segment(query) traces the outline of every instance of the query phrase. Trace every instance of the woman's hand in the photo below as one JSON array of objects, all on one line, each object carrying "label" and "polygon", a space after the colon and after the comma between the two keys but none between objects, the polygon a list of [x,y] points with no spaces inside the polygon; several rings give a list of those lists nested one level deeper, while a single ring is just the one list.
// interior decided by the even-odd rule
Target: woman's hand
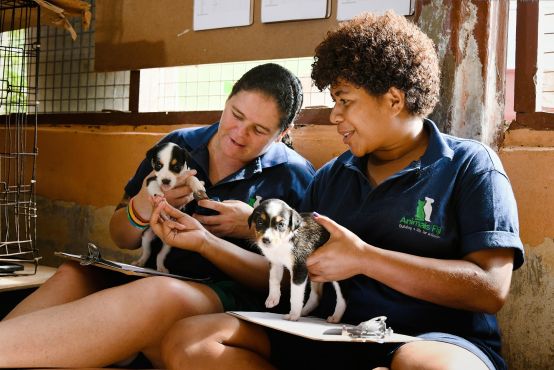
[{"label": "woman's hand", "polygon": [[155,234],[165,243],[171,246],[196,252],[202,254],[208,236],[208,232],[197,220],[173,207],[165,199],[158,199],[158,203],[155,207],[150,220],[150,225]]},{"label": "woman's hand", "polygon": [[311,254],[307,260],[307,265],[311,280],[318,282],[337,281],[346,279],[362,272],[360,264],[364,260],[361,256],[367,244],[363,242],[360,238],[350,231],[327,217],[319,215],[314,213],[314,219],[329,231],[330,237],[326,243]]},{"label": "woman's hand", "polygon": [[[185,184],[188,177],[196,175],[196,170],[191,170],[189,171],[185,171],[179,178],[175,187],[164,193],[164,197],[169,204],[179,209],[192,200],[193,197],[191,188]],[[149,220],[153,211],[153,208],[151,199],[151,195],[148,190],[146,180],[156,174],[153,170],[144,180],[141,188],[138,194],[133,199],[133,207],[137,212],[141,219],[145,220]]]},{"label": "woman's hand", "polygon": [[246,203],[236,200],[228,200],[221,202],[210,200],[202,200],[197,203],[203,207],[212,209],[220,213],[218,215],[208,216],[196,214],[193,215],[206,229],[215,235],[221,237],[231,237],[245,239],[253,237],[253,232],[249,229],[247,220],[254,209]]},{"label": "woman's hand", "polygon": [[164,196],[168,203],[177,209],[181,209],[193,199],[192,189],[186,184],[188,178],[197,174],[197,170],[191,170],[183,172],[179,177],[175,186],[171,189],[165,192],[164,191]]}]

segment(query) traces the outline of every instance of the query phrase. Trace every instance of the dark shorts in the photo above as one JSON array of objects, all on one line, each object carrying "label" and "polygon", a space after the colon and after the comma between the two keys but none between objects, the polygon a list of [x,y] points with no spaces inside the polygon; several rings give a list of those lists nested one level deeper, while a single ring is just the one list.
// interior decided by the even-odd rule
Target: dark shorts
[{"label": "dark shorts", "polygon": [[207,283],[206,285],[213,289],[218,296],[223,305],[224,311],[261,311],[265,310],[264,304],[265,296],[246,287],[237,282],[229,280],[219,281],[220,282]]},{"label": "dark shorts", "polygon": [[[292,335],[279,331],[268,329],[267,333],[271,344],[271,361],[278,369],[289,370],[317,369],[319,370],[332,369],[366,370],[381,366],[389,368],[394,352],[404,344],[400,343],[358,343],[324,342],[308,339]],[[470,351],[478,357],[492,370],[503,370],[507,367],[501,357],[493,351],[484,346],[479,346],[463,338],[454,335],[442,333],[427,333],[419,336],[424,339],[454,344]]]},{"label": "dark shorts", "polygon": [[[230,280],[224,280],[220,281],[205,283],[216,293],[223,305],[224,311],[265,311],[265,293],[256,292],[248,288],[237,282]],[[142,277],[132,276],[113,271],[101,269],[94,267],[81,267],[89,270],[93,277],[101,289],[118,286],[140,279]]]}]

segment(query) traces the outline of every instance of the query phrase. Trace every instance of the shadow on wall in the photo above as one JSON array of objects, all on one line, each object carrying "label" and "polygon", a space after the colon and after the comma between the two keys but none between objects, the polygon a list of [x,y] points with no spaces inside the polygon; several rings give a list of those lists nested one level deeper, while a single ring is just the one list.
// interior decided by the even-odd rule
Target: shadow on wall
[{"label": "shadow on wall", "polygon": [[554,343],[551,339],[554,334],[554,284],[552,267],[554,263],[551,255],[554,248],[554,239],[545,239],[543,244],[533,247],[526,246],[526,263],[518,270],[514,272],[510,293],[507,303],[498,315],[502,331],[503,345],[503,354],[512,369],[535,369],[551,369],[554,362]]},{"label": "shadow on wall", "polygon": [[41,197],[37,197],[37,205],[40,212],[37,222],[37,246],[42,257],[41,264],[51,266],[59,266],[64,260],[54,255],[54,251],[60,251],[79,254],[87,252],[87,243],[91,242],[100,247],[105,258],[126,262],[130,262],[138,257],[139,252],[119,249],[111,240],[109,233],[109,222],[116,206],[109,206],[98,208],[91,206],[86,206],[70,202],[60,201],[54,201]]}]

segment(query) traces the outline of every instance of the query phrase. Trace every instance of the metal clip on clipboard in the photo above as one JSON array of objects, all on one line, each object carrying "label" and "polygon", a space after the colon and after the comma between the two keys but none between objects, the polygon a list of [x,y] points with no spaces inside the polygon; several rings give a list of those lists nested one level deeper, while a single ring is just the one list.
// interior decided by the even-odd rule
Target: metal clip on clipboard
[{"label": "metal clip on clipboard", "polygon": [[101,256],[99,248],[94,244],[92,243],[88,243],[88,255],[84,256],[83,255],[83,259],[80,263],[80,265],[84,266],[93,265],[100,262],[112,267],[119,268],[120,266],[110,261],[104,260]]},{"label": "metal clip on clipboard", "polygon": [[359,339],[363,339],[365,338],[375,340],[382,343],[383,340],[393,334],[393,330],[389,326],[387,329],[386,320],[386,316],[379,316],[372,319],[365,321],[354,327],[342,326],[341,335],[345,336],[349,336],[353,338]]},{"label": "metal clip on clipboard", "polygon": [[91,265],[98,262],[101,258],[99,249],[92,243],[88,243],[88,255],[82,257],[85,258],[80,263],[80,265],[85,266]]}]

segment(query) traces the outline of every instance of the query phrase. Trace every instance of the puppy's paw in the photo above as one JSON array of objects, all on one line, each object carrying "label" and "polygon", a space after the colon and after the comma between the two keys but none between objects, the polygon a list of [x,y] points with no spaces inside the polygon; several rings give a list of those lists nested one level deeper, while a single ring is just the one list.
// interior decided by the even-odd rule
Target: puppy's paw
[{"label": "puppy's paw", "polygon": [[341,317],[342,316],[336,315],[332,315],[327,318],[327,322],[332,323],[340,323]]},{"label": "puppy's paw", "polygon": [[269,295],[266,300],[265,304],[266,308],[272,308],[276,306],[279,303],[280,299],[280,295]]},{"label": "puppy's paw", "polygon": [[133,265],[139,267],[144,267],[146,261],[144,261],[140,259],[132,262],[131,261],[131,265]]},{"label": "puppy's paw", "polygon": [[163,193],[159,194],[154,194],[150,196],[150,200],[154,207],[157,207],[161,202],[165,200],[165,197]]},{"label": "puppy's paw", "polygon": [[284,317],[282,317],[286,320],[293,321],[298,321],[300,314],[296,313],[293,313],[292,311],[288,314],[284,315]]},{"label": "puppy's paw", "polygon": [[207,194],[204,190],[199,190],[194,192],[193,191],[193,196],[195,200],[200,201],[198,200],[209,199],[208,195]]},{"label": "puppy's paw", "polygon": [[302,309],[301,313],[301,316],[306,316],[310,314],[312,312],[315,307],[307,306],[306,306]]},{"label": "puppy's paw", "polygon": [[153,201],[157,204],[163,200],[165,199],[165,195],[162,193],[158,193],[153,195],[152,196]]},{"label": "puppy's paw", "polygon": [[157,271],[164,273],[169,273],[169,270],[163,265],[159,265],[161,266],[157,266]]}]

